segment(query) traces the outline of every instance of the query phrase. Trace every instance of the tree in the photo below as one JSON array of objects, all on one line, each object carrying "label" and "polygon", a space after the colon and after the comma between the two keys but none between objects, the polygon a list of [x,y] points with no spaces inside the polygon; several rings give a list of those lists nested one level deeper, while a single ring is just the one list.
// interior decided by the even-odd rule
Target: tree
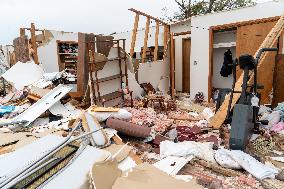
[{"label": "tree", "polygon": [[[228,10],[243,7],[253,5],[255,4],[254,0],[201,0],[197,1],[187,0],[174,0],[178,6],[178,7],[180,11],[176,12],[172,19],[168,17],[167,19],[174,20],[182,20],[196,15],[222,11],[224,10]],[[166,8],[162,10],[166,11]]]}]

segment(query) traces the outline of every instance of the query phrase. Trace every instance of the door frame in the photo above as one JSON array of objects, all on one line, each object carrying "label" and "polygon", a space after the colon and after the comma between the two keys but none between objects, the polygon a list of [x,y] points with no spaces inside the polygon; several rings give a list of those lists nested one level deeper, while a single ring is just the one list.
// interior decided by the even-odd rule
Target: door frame
[{"label": "door frame", "polygon": [[[185,47],[184,49],[185,42],[186,40],[190,40],[190,48],[189,57],[191,54],[191,37],[185,37],[187,38],[182,38],[182,91],[184,92],[185,85],[184,78],[184,70],[185,70],[184,66],[185,58],[184,53],[185,55]],[[190,69],[189,71],[189,79],[190,77]],[[190,66],[190,60],[189,62],[189,68]],[[190,83],[190,78],[189,81]]]}]

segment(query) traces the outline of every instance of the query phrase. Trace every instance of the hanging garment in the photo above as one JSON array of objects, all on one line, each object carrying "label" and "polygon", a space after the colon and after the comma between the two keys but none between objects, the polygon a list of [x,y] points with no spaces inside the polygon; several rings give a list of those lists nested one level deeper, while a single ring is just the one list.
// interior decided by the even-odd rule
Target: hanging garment
[{"label": "hanging garment", "polygon": [[229,65],[233,63],[232,55],[232,53],[229,48],[224,54],[224,61],[220,72],[221,76],[226,77],[227,77],[232,74],[232,67],[233,66]]}]

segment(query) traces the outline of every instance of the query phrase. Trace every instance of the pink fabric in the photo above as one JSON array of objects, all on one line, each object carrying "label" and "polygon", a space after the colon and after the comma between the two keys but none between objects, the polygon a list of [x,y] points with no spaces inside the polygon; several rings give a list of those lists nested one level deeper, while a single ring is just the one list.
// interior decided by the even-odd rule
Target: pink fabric
[{"label": "pink fabric", "polygon": [[272,126],[273,127],[269,130],[276,132],[279,132],[283,130],[284,130],[284,122],[280,122]]}]

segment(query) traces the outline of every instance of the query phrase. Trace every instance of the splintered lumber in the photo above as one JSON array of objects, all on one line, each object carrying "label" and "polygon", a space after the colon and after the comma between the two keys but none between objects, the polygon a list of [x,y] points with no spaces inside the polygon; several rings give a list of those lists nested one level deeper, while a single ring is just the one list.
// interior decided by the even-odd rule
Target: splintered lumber
[{"label": "splintered lumber", "polygon": [[34,23],[31,23],[31,30],[30,28],[31,36],[31,42],[32,48],[34,52],[33,57],[35,64],[39,64],[38,57],[37,48],[35,32],[36,31]]},{"label": "splintered lumber", "polygon": [[137,31],[138,27],[139,19],[139,15],[140,14],[136,13],[134,25],[132,35],[131,47],[130,52],[130,56],[133,57],[134,51],[136,40]]},{"label": "splintered lumber", "polygon": [[155,38],[155,42],[154,57],[154,61],[157,61],[158,55],[158,45],[159,31],[159,23],[160,22],[156,21],[156,27]]},{"label": "splintered lumber", "polygon": [[[274,45],[284,28],[284,13],[279,19],[278,21],[266,37],[253,57],[257,57],[256,56],[258,52],[261,48],[270,48]],[[222,125],[226,118],[228,105],[229,103],[229,95],[227,95],[219,110],[217,111],[215,115],[210,122],[210,125],[217,129],[218,128]],[[243,79],[243,72],[237,81],[235,87],[235,91],[241,91],[242,87]],[[232,109],[240,97],[242,95],[239,93],[235,93],[233,96],[231,109]],[[264,65],[264,61],[267,55],[267,52],[264,52],[262,57],[260,58],[259,62],[258,67],[260,67]],[[249,83],[252,83],[253,79],[253,73],[250,74],[250,79]]]},{"label": "splintered lumber", "polygon": [[[132,151],[134,150],[131,150],[129,154],[129,156],[137,163],[135,164],[139,164],[143,163],[141,159]],[[117,136],[115,135],[111,138],[113,139],[115,144],[120,145],[124,145],[124,144],[120,138]]]},{"label": "splintered lumber", "polygon": [[150,19],[148,16],[147,18],[145,30],[144,43],[142,57],[142,63],[146,62],[145,61],[147,48],[148,38],[149,31]]}]

